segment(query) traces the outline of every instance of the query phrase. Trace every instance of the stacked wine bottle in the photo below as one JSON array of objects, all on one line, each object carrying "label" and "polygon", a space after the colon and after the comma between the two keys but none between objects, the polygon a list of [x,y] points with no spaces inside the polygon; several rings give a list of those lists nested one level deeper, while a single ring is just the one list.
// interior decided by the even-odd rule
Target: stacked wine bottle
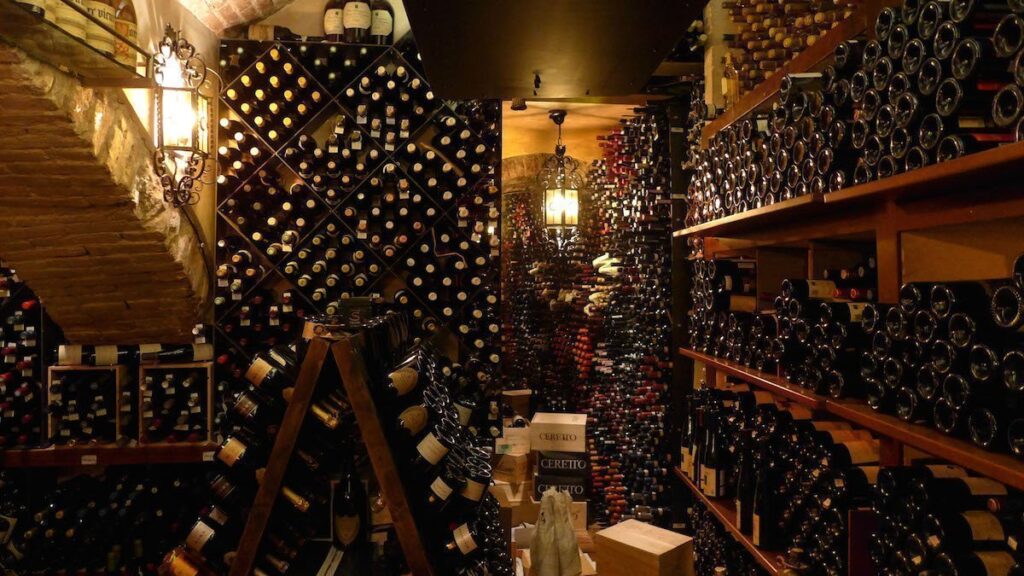
[{"label": "stacked wine bottle", "polygon": [[[237,348],[249,356],[276,342],[289,342],[307,313],[340,313],[350,297],[379,296],[399,304],[414,316],[417,336],[454,338],[477,386],[494,399],[500,359],[496,311],[500,225],[499,138],[500,106],[495,102],[446,102],[436,97],[422,76],[414,44],[408,39],[395,46],[292,42],[285,43],[224,40],[222,49],[227,67],[219,136],[220,149],[217,323],[222,337],[221,353]],[[481,412],[489,410],[490,401],[481,401]],[[486,316],[468,321],[473,312]]]},{"label": "stacked wine bottle", "polygon": [[718,132],[703,154],[690,188],[689,226],[812,193],[824,194],[1020,140],[1024,135],[1024,94],[1021,87],[1024,80],[1024,19],[1007,5],[993,6],[972,1],[953,4],[909,0],[897,8],[883,8],[874,25],[874,40],[850,40],[837,46],[833,63],[819,73],[792,74],[782,79],[779,97],[768,116],[748,118]]},{"label": "stacked wine bottle", "polygon": [[879,446],[868,431],[853,429],[847,422],[812,420],[810,412],[779,410],[770,394],[752,391],[743,384],[724,389],[699,389],[691,396],[682,436],[682,470],[708,498],[733,500],[737,529],[750,534],[753,545],[770,550],[787,550],[787,562],[798,574],[842,574],[847,572],[847,509],[869,503],[878,468]]},{"label": "stacked wine bottle", "polygon": [[736,263],[717,261],[695,263],[695,309],[691,311],[690,338],[693,349],[767,371],[780,370],[790,381],[834,397],[863,397],[874,409],[894,413],[908,422],[929,424],[948,434],[968,437],[981,447],[1024,456],[1024,423],[1016,414],[1024,375],[1024,343],[1019,336],[1024,323],[1024,298],[1021,286],[1024,258],[1017,257],[1012,278],[982,282],[913,283],[903,285],[897,306],[850,301],[852,289],[868,292],[873,261],[869,257],[863,265],[829,273],[837,280],[786,279],[770,313],[754,313],[752,297],[743,295]]}]

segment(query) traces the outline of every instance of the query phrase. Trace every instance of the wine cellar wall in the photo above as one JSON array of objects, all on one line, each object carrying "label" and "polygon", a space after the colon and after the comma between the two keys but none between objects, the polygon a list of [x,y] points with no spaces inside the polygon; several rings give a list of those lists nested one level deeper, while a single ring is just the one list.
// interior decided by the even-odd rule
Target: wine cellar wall
[{"label": "wine cellar wall", "polygon": [[253,353],[296,336],[305,315],[343,313],[346,299],[376,295],[410,312],[417,335],[440,337],[466,368],[470,388],[477,391],[473,429],[492,437],[501,430],[486,428],[486,417],[499,390],[500,346],[498,324],[500,233],[500,107],[497,102],[447,102],[435,97],[421,75],[415,47],[409,37],[393,47],[331,43],[224,41],[221,48],[225,70],[218,141],[220,146],[218,272],[216,299],[221,365],[229,378]]},{"label": "wine cellar wall", "polygon": [[592,476],[591,502],[595,523],[606,525],[633,518],[668,526],[670,520],[668,488],[671,466],[661,446],[668,436],[668,383],[671,376],[669,301],[671,203],[669,181],[669,120],[664,108],[638,108],[635,116],[622,119],[622,128],[602,138],[603,158],[590,167],[580,209],[580,224],[573,237],[561,246],[539,226],[537,195],[524,192],[506,200],[506,306],[508,368],[503,374],[507,387],[532,386],[538,411],[586,413]]}]

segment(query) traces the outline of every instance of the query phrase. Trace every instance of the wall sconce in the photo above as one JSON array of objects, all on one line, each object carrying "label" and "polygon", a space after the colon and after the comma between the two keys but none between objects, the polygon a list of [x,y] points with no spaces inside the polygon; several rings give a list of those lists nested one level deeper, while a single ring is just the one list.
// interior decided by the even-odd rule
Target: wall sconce
[{"label": "wall sconce", "polygon": [[578,170],[579,162],[566,154],[566,148],[562,141],[562,133],[561,128],[567,113],[563,110],[552,110],[549,116],[558,129],[558,137],[555,149],[555,154],[547,159],[538,177],[538,181],[544,192],[544,212],[546,228],[558,238],[571,237],[578,225],[579,211],[579,191],[583,185],[583,180]]},{"label": "wall sconce", "polygon": [[210,144],[210,98],[201,94],[199,90],[204,85],[207,75],[207,67],[202,57],[196,53],[196,48],[169,25],[153,59],[155,86],[154,93],[155,143],[155,171],[161,182],[165,201],[176,208],[197,203],[199,199],[198,191],[202,186],[201,178],[205,170]]}]

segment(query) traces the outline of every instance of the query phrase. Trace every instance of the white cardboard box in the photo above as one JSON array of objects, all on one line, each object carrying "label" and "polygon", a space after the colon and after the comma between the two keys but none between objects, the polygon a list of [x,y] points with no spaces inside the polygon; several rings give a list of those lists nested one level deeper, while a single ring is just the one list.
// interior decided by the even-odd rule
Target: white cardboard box
[{"label": "white cardboard box", "polygon": [[531,449],[535,451],[556,451],[581,453],[587,451],[586,440],[586,426],[587,416],[583,414],[551,413],[536,413],[529,428]]}]

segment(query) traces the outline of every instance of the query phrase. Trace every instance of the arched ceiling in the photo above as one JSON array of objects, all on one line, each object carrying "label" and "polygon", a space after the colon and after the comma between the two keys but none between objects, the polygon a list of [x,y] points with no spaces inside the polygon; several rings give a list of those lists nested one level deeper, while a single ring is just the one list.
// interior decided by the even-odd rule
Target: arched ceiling
[{"label": "arched ceiling", "polygon": [[178,2],[191,12],[205,25],[218,34],[231,27],[260,20],[274,13],[283,7],[293,2],[293,0],[178,0]]}]

